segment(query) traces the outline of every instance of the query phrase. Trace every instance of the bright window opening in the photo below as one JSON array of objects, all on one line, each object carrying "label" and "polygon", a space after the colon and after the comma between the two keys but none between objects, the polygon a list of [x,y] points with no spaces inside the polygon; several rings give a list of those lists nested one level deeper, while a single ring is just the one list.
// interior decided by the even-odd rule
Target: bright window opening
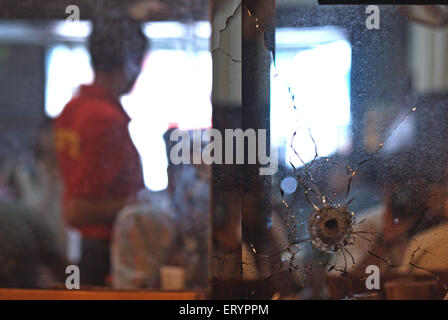
[{"label": "bright window opening", "polygon": [[328,27],[305,29],[279,28],[276,32],[276,63],[272,76],[272,95],[271,124],[273,143],[286,148],[286,164],[292,163],[297,167],[304,165],[289,146],[294,133],[296,133],[293,143],[293,147],[306,164],[314,158],[315,150],[313,138],[316,143],[319,156],[328,156],[336,152],[343,152],[350,148],[350,88],[351,46],[342,30],[335,28]]}]

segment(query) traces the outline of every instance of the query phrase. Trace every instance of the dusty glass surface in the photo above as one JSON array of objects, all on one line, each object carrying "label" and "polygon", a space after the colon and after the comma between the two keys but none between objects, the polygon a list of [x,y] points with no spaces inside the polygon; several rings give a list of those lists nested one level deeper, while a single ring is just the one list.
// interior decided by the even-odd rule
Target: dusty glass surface
[{"label": "dusty glass surface", "polygon": [[[130,12],[143,21],[143,32],[152,45],[144,55],[142,72],[132,91],[120,100],[132,121],[128,129],[143,164],[144,191],[139,193],[136,202],[122,210],[115,229],[111,257],[115,278],[106,284],[117,289],[162,288],[192,289],[223,281],[214,290],[236,289],[223,297],[248,297],[236,292],[241,284],[251,297],[304,299],[379,298],[440,298],[446,293],[448,280],[447,165],[448,32],[446,26],[447,8],[440,6],[423,8],[390,6],[318,6],[315,0],[301,1],[277,0],[275,11],[251,1],[214,1],[214,20],[210,22],[205,0],[145,4],[136,0]],[[62,20],[70,17],[76,20],[76,12],[51,0],[40,6],[28,0],[18,7],[13,0],[0,3],[0,236],[0,287],[65,287],[66,265],[80,262],[80,233],[66,227],[62,213],[62,189],[56,162],[51,119],[57,118],[80,84],[94,80],[87,45],[92,18],[104,11],[125,12],[124,1],[97,2],[92,6],[81,6],[81,22]],[[257,169],[246,165],[213,166],[201,165],[174,166],[165,154],[173,145],[168,136],[176,126],[193,137],[193,129],[203,130],[211,125],[212,62],[213,66],[213,127],[220,130],[234,128],[268,128],[272,152],[278,152],[278,170],[273,176],[259,178]],[[212,268],[208,274],[210,211],[213,237]],[[209,50],[210,33],[216,35]]]},{"label": "dusty glass surface", "polygon": [[[174,166],[169,160],[170,147],[174,144],[169,135],[176,128],[189,135],[211,126],[211,59],[209,44],[211,29],[207,14],[207,3],[203,1],[186,1],[182,3],[134,1],[85,1],[79,6],[59,1],[40,2],[36,1],[5,1],[0,4],[0,190],[0,288],[52,288],[65,289],[78,281],[68,277],[77,275],[66,266],[80,266],[81,289],[90,289],[94,286],[104,286],[110,289],[187,290],[205,289],[208,285],[208,265],[210,182],[210,166],[189,164]],[[80,138],[53,126],[69,101],[79,94],[79,86],[97,81],[89,50],[89,38],[94,28],[93,21],[104,23],[106,17],[117,17],[117,25],[129,15],[141,22],[141,30],[148,48],[143,54],[141,72],[130,90],[116,99],[131,120],[125,134],[136,148],[142,167],[142,187],[115,215],[106,240],[96,241],[100,233],[96,228],[95,235],[85,236],[85,232],[67,222],[67,206],[64,200],[64,181],[59,166],[58,152]],[[83,282],[83,256],[90,260],[90,267],[110,260],[110,272],[102,284]],[[127,152],[116,137],[113,155],[102,163],[92,159],[99,173],[119,162],[123,152]],[[134,38],[130,37],[123,44],[131,60],[138,54]],[[131,77],[139,67],[126,60],[126,71],[120,77]],[[109,24],[110,32],[104,38],[119,37],[120,28]],[[84,128],[88,131],[107,123],[107,119]],[[99,206],[106,201],[100,197],[84,195],[87,200],[94,198]],[[82,154],[89,142],[84,140],[77,150]],[[98,144],[99,156],[107,151],[106,145]],[[90,246],[90,256],[83,253],[84,246]],[[120,177],[115,185],[103,188],[120,188]],[[111,44],[106,41],[100,45],[108,49]],[[109,135],[117,137],[111,125]],[[117,81],[109,77],[105,84]],[[103,257],[110,247],[110,257]]]},{"label": "dusty glass surface", "polygon": [[415,297],[440,299],[447,291],[448,247],[447,235],[446,101],[447,95],[446,52],[447,30],[443,22],[447,12],[444,6],[422,8],[391,6],[379,6],[366,10],[367,6],[319,6],[313,1],[277,1],[277,18],[275,56],[271,74],[271,144],[278,147],[279,169],[272,182],[272,230],[275,246],[281,250],[264,255],[253,248],[252,257],[270,259],[274,275],[286,271],[293,286],[287,289],[280,284],[272,284],[277,298],[407,298]]}]

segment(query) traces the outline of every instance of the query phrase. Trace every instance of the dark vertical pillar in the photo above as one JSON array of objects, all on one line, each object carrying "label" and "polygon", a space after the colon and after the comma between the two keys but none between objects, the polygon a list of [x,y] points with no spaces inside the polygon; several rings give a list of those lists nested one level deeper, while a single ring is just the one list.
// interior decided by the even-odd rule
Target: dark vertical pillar
[{"label": "dark vertical pillar", "polygon": [[[242,15],[242,120],[243,130],[253,129],[257,132],[261,129],[267,130],[267,149],[269,150],[270,142],[270,72],[275,42],[275,0],[256,1],[252,0],[243,0]],[[250,250],[254,248],[257,253],[264,253],[269,252],[270,242],[270,232],[269,228],[271,215],[271,177],[260,175],[260,164],[250,165],[246,160],[242,175],[243,196],[242,207],[242,230],[243,250]],[[270,294],[268,284],[265,280],[270,275],[270,260],[262,259],[256,259],[250,265],[243,264],[244,298],[269,298]]]},{"label": "dark vertical pillar", "polygon": [[[212,11],[213,37],[212,41],[213,63],[213,127],[221,132],[224,138],[224,129],[253,129],[257,131],[264,128],[267,132],[267,150],[270,146],[270,71],[272,54],[271,50],[274,46],[275,22],[275,0],[251,1],[212,0]],[[252,246],[261,252],[269,249],[269,234],[271,177],[260,175],[260,163],[248,165],[248,139],[245,141],[245,165],[231,164],[214,165],[213,170],[212,205],[212,252],[211,260],[212,298],[270,298],[271,294],[267,288],[265,279],[270,273],[269,261],[256,259],[248,265],[244,259]]]}]

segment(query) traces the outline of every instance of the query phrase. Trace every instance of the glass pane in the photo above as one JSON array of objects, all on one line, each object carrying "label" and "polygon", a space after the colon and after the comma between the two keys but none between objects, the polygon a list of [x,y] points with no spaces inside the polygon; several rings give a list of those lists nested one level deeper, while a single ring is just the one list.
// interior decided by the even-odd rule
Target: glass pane
[{"label": "glass pane", "polygon": [[211,28],[208,18],[207,1],[187,1],[179,5],[153,3],[149,6],[145,1],[105,3],[101,1],[87,2],[81,6],[49,2],[42,11],[42,3],[30,1],[25,5],[5,5],[0,22],[0,133],[0,227],[1,231],[0,252],[0,287],[15,288],[76,288],[79,279],[82,289],[105,287],[109,289],[185,290],[206,289],[208,284],[210,182],[211,168],[204,164],[172,164],[170,154],[178,136],[192,136],[211,126],[211,110],[212,62],[209,47]]},{"label": "glass pane", "polygon": [[278,256],[271,254],[271,260],[276,266],[274,273],[289,270],[293,285],[287,290],[278,285],[273,285],[279,296],[299,299],[320,298],[403,299],[407,298],[440,299],[446,292],[448,269],[446,230],[446,134],[445,107],[447,84],[446,64],[447,58],[446,44],[447,34],[442,18],[446,16],[446,6],[413,7],[379,6],[318,6],[317,1],[295,2],[278,0],[277,7],[276,49],[271,75],[271,143],[278,146],[279,168],[272,185],[273,194],[272,229],[278,247],[282,248]]}]

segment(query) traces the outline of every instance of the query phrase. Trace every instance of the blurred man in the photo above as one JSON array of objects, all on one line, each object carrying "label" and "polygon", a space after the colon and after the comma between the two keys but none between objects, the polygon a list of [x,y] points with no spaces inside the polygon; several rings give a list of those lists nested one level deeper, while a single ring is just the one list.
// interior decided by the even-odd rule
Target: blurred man
[{"label": "blurred man", "polygon": [[77,94],[67,105],[62,113],[56,120],[56,144],[65,190],[64,198],[65,218],[68,224],[79,229],[83,237],[82,244],[82,255],[80,265],[81,283],[92,285],[104,285],[110,272],[109,245],[113,223],[117,213],[125,204],[132,200],[143,186],[143,179],[140,159],[136,149],[131,140],[128,129],[130,119],[121,106],[119,98],[131,90],[141,70],[142,59],[147,48],[147,41],[138,23],[128,18],[108,16],[95,22],[90,39],[90,53],[95,75],[93,85],[83,85]]}]

